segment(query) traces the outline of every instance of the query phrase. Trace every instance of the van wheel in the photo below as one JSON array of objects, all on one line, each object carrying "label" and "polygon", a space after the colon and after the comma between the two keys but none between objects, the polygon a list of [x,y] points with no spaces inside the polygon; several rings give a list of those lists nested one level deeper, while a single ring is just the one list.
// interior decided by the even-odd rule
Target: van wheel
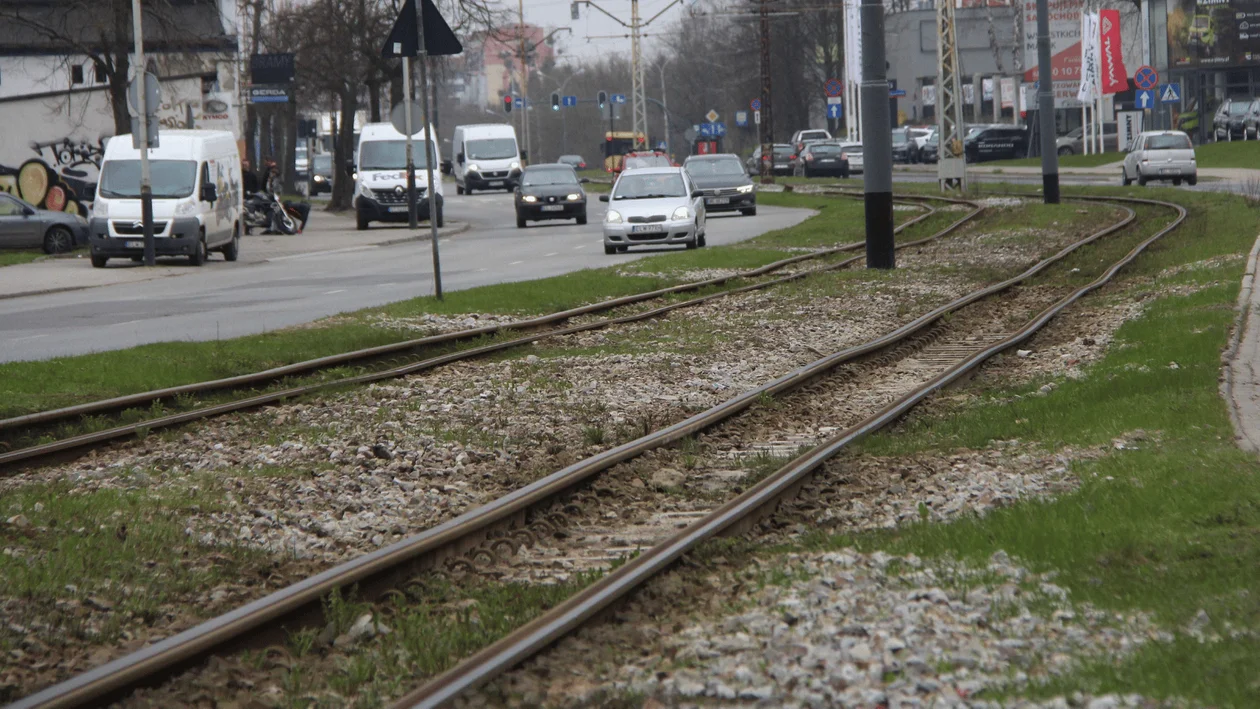
[{"label": "van wheel", "polygon": [[208,254],[204,234],[198,240],[193,253],[189,255],[189,263],[191,266],[200,267],[208,260]]},{"label": "van wheel", "polygon": [[362,231],[368,230],[369,220],[364,212],[358,211],[356,217],[356,222],[357,230]]},{"label": "van wheel", "polygon": [[98,268],[104,268],[108,261],[108,257],[100,256],[93,254],[91,257],[91,263],[93,267]]},{"label": "van wheel", "polygon": [[611,245],[605,244],[604,247],[604,251],[606,255],[611,255],[617,253],[618,250],[617,247]]},{"label": "van wheel", "polygon": [[239,255],[240,241],[240,229],[238,224],[234,230],[232,241],[222,249],[225,260],[229,262],[233,262],[237,261]]}]

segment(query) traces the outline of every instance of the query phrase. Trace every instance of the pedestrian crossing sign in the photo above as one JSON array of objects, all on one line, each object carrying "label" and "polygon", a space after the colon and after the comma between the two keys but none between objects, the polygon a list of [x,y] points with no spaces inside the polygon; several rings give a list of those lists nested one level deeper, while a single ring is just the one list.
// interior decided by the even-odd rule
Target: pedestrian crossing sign
[{"label": "pedestrian crossing sign", "polygon": [[1159,99],[1161,103],[1175,103],[1181,101],[1181,93],[1179,83],[1170,83],[1160,87],[1159,92]]}]

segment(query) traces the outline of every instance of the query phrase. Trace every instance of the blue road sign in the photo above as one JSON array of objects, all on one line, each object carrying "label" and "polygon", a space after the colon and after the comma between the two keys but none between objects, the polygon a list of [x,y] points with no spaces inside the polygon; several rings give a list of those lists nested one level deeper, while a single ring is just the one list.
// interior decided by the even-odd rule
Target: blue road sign
[{"label": "blue road sign", "polygon": [[750,108],[755,111],[761,110],[762,106],[762,102],[759,98],[755,98],[750,101]]},{"label": "blue road sign", "polygon": [[1148,65],[1144,65],[1135,72],[1133,78],[1134,82],[1138,89],[1147,90],[1155,88],[1158,83],[1159,76],[1157,71],[1152,67]]},{"label": "blue road sign", "polygon": [[890,89],[889,94],[890,98],[898,98],[906,96],[906,91],[901,89]]},{"label": "blue road sign", "polygon": [[748,111],[735,111],[735,122],[738,127],[746,127],[748,124]]},{"label": "blue road sign", "polygon": [[1155,100],[1154,90],[1150,89],[1137,90],[1135,96],[1135,104],[1137,108],[1142,109],[1154,108]]},{"label": "blue road sign", "polygon": [[1159,99],[1160,103],[1175,103],[1181,101],[1181,88],[1179,83],[1171,83],[1160,86],[1159,91]]},{"label": "blue road sign", "polygon": [[624,104],[627,102],[625,94],[612,94],[610,98],[611,102],[617,104]]},{"label": "blue road sign", "polygon": [[832,97],[841,96],[844,90],[844,85],[840,80],[833,78],[826,80],[824,87],[824,91],[827,96]]},{"label": "blue road sign", "polygon": [[727,131],[726,124],[721,122],[700,124],[699,135],[703,137],[722,137],[726,135]]},{"label": "blue road sign", "polygon": [[578,97],[574,95],[572,96],[565,96],[561,97],[561,102],[562,106],[567,107],[572,107],[578,105]]},{"label": "blue road sign", "polygon": [[713,128],[712,131],[715,136],[720,137],[725,136],[727,132],[727,128],[725,122],[717,122],[712,124]]},{"label": "blue road sign", "polygon": [[833,119],[839,119],[843,117],[843,110],[842,104],[836,103],[836,104],[827,104],[827,117]]}]

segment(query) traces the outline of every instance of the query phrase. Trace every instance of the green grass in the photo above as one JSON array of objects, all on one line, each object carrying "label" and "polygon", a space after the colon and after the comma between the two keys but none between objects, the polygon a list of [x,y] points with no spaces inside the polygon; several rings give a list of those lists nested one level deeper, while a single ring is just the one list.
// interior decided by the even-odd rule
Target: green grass
[{"label": "green grass", "polygon": [[[1059,157],[1059,166],[1063,168],[1082,167],[1096,167],[1121,162],[1126,154],[1122,152],[1108,152],[1106,153],[1085,155],[1081,154]],[[994,161],[976,164],[976,167],[1041,167],[1041,157],[1017,159]]]},{"label": "green grass", "polygon": [[[1080,381],[1065,380],[1048,396],[1030,396],[1040,382],[1007,390],[980,392],[975,404],[944,404],[934,414],[911,418],[897,430],[872,437],[857,450],[885,457],[962,448],[982,449],[992,441],[1016,439],[1048,448],[1102,446],[1110,452],[1096,461],[1075,464],[1081,490],[1056,500],[1030,502],[948,524],[917,524],[894,532],[846,537],[814,537],[806,545],[825,548],[847,546],[932,556],[949,555],[980,562],[1002,549],[1038,571],[1059,571],[1056,582],[1071,589],[1072,599],[1119,611],[1146,610],[1178,638],[1170,644],[1151,643],[1125,659],[1096,659],[1035,693],[1049,695],[1075,691],[1136,692],[1155,697],[1184,696],[1219,707],[1260,706],[1260,643],[1253,637],[1204,645],[1178,631],[1202,608],[1212,620],[1210,631],[1222,633],[1230,626],[1256,632],[1260,624],[1260,462],[1237,449],[1217,385],[1220,354],[1230,327],[1243,263],[1237,258],[1158,280],[1194,286],[1192,293],[1162,297],[1149,305],[1143,317],[1122,325],[1107,356]],[[1215,257],[1246,254],[1260,228],[1260,213],[1233,196],[1177,192],[1178,199],[1191,207],[1193,222],[1139,259],[1124,276],[1127,300],[1153,287],[1150,279],[1167,267]],[[1110,440],[1140,428],[1148,433],[1135,450],[1111,451]]]},{"label": "green grass", "polygon": [[1260,164],[1260,141],[1251,140],[1247,141],[1220,142],[1206,143],[1195,147],[1195,152],[1199,168],[1241,168],[1256,169]]},{"label": "green grass", "polygon": [[42,251],[34,250],[26,250],[8,251],[0,250],[0,267],[24,264],[32,262],[44,257],[45,255]]}]

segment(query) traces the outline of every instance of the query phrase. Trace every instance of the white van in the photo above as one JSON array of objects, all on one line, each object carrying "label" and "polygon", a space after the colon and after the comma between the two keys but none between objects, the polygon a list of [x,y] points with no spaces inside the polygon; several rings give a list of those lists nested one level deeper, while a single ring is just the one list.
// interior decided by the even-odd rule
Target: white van
[{"label": "white van", "polygon": [[[198,130],[161,130],[158,147],[149,151],[153,204],[155,247],[157,256],[187,256],[193,266],[204,264],[212,251],[221,251],[227,261],[235,261],[239,255],[243,213],[240,157],[235,137],[228,131]],[[89,240],[92,266],[104,268],[109,258],[127,257],[137,261],[143,258],[144,248],[140,193],[141,174],[140,151],[132,147],[131,135],[120,135],[108,140],[100,168],[100,177],[89,223]]]},{"label": "white van", "polygon": [[514,191],[520,180],[522,164],[514,128],[508,124],[475,124],[456,126],[451,150],[456,154],[453,169],[458,194],[470,194],[475,190],[499,190]]},{"label": "white van", "polygon": [[[394,222],[408,222],[405,136],[388,123],[373,123],[362,126],[357,151],[354,205],[356,209],[358,230],[366,230],[371,221]],[[441,179],[439,146],[426,138],[433,133],[431,126],[413,137],[413,163],[415,170],[418,219],[429,220],[426,165],[427,153],[425,146],[429,141],[434,161],[433,170],[436,183],[436,222],[438,227],[444,226],[443,209],[443,189]]]}]

